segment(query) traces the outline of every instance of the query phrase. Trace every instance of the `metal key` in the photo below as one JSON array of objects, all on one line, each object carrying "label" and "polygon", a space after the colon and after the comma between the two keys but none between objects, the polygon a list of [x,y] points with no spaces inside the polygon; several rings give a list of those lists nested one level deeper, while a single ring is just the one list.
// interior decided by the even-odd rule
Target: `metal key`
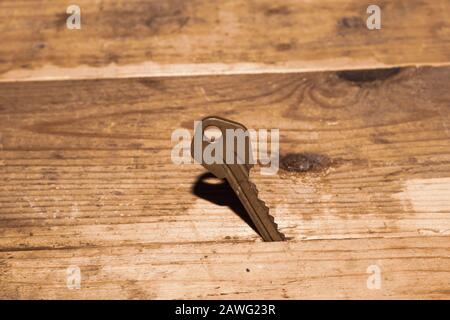
[{"label": "metal key", "polygon": [[[256,186],[249,180],[249,172],[253,164],[249,161],[252,154],[249,154],[250,146],[250,140],[248,135],[245,136],[245,159],[241,159],[240,165],[237,160],[239,156],[236,152],[233,156],[234,161],[231,164],[226,158],[226,136],[226,129],[240,129],[247,133],[247,129],[239,123],[218,117],[207,117],[201,121],[201,126],[197,126],[195,134],[191,144],[191,153],[193,158],[219,179],[226,179],[240,200],[246,210],[259,233],[262,237],[264,241],[281,241],[285,240],[285,236],[279,232],[273,218],[269,213],[269,208],[258,197],[258,192]],[[223,150],[223,163],[206,164],[202,156],[205,149],[209,144],[221,142],[218,140],[222,138]],[[210,142],[204,135],[205,131],[208,127],[217,127],[221,132],[221,137]],[[201,152],[195,150],[196,142],[201,144]],[[233,139],[232,143],[236,142]]]}]

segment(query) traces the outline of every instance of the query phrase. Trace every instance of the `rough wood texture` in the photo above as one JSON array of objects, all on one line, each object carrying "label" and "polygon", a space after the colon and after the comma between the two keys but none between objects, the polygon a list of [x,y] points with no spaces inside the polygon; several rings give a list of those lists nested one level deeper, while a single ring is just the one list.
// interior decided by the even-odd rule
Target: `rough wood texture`
[{"label": "rough wood texture", "polygon": [[[450,298],[450,91],[450,67],[319,73],[193,77],[9,83],[0,84],[0,294],[2,298],[322,298]],[[241,218],[232,193],[219,186],[206,187],[197,180],[205,171],[198,165],[175,166],[170,159],[171,131],[180,127],[192,129],[193,121],[211,113],[237,120],[252,128],[280,128],[281,166],[292,171],[281,170],[277,176],[261,176],[255,167],[252,177],[281,229],[291,239],[284,243],[264,243]],[[382,286],[380,290],[366,289],[367,268],[374,263],[382,269]],[[66,267],[78,265],[82,273],[81,290],[69,290],[66,286]]]},{"label": "rough wood texture", "polygon": [[[450,260],[449,237],[419,237],[388,239],[328,240],[281,243],[223,243],[145,244],[126,246],[83,248],[68,250],[41,250],[1,253],[4,262],[1,268],[0,298],[27,298],[68,299],[72,298],[95,299],[103,298],[118,299],[156,299],[160,298],[175,299],[179,298],[192,299],[272,299],[351,298],[355,299],[420,298],[448,298],[450,294]],[[75,265],[80,267],[82,276],[81,289],[69,290],[66,286],[66,267]],[[369,275],[366,271],[369,265],[378,265],[382,272],[381,290],[368,290],[366,284]]]},{"label": "rough wood texture", "polygon": [[382,9],[382,29],[378,31],[367,30],[366,24],[368,3],[357,0],[285,1],[281,4],[270,0],[255,1],[161,0],[140,1],[136,0],[102,1],[80,0],[76,2],[82,9],[82,30],[70,30],[66,28],[68,1],[52,0],[2,0],[0,4],[0,26],[2,41],[0,48],[0,81],[42,79],[104,78],[138,76],[240,73],[258,73],[315,70],[334,70],[413,65],[448,64],[450,60],[450,23],[448,17],[450,6],[449,0],[381,0],[376,2]]}]

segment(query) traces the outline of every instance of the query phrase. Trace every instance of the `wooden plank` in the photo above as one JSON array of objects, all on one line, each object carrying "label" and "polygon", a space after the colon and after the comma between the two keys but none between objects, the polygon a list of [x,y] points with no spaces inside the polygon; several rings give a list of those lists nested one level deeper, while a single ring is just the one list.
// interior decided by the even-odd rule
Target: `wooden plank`
[{"label": "wooden plank", "polygon": [[450,63],[450,23],[448,17],[450,6],[448,0],[377,0],[382,12],[382,30],[369,30],[366,25],[368,3],[355,0],[332,0],[312,1],[286,0],[281,3],[268,0],[257,1],[231,0],[222,1],[194,0],[144,1],[138,0],[100,1],[80,0],[76,2],[81,8],[81,30],[66,29],[66,9],[70,2],[59,0],[5,0],[0,2],[0,26],[3,44],[0,48],[0,81],[101,78],[174,75],[258,73],[356,69],[416,65],[441,65]]},{"label": "wooden plank", "polygon": [[[49,250],[0,253],[0,298],[44,299],[162,299],[309,299],[313,298],[372,299],[400,298],[405,299],[448,299],[450,294],[450,237],[418,237],[390,239],[326,240],[277,243],[205,243],[195,244],[120,246],[104,248],[83,248],[72,250]],[[80,289],[69,289],[67,285],[67,268],[80,268],[81,280]],[[366,271],[371,266],[377,266],[381,272],[380,289],[368,289],[367,278],[372,275]]]},{"label": "wooden plank", "polygon": [[[166,78],[0,83],[0,291],[3,297],[132,297],[147,298],[238,297],[292,297],[448,297],[448,240],[450,233],[450,94],[448,90],[450,67],[296,74],[281,74]],[[205,186],[200,178],[205,171],[198,165],[174,165],[170,159],[172,130],[179,128],[192,129],[193,121],[212,113],[242,122],[249,128],[279,128],[282,168],[277,176],[261,176],[257,167],[252,172],[252,177],[281,229],[290,238],[286,244],[264,244],[242,217],[232,193],[221,187]],[[386,261],[388,290],[375,293],[360,284],[367,278],[366,267]],[[78,264],[86,276],[87,291],[73,292],[67,289],[61,276],[68,264]],[[259,294],[250,286],[267,281],[273,267],[274,279]],[[254,273],[235,275],[231,271],[247,269]],[[212,262],[201,258],[217,251]],[[136,280],[138,270],[144,273],[144,282]],[[325,253],[308,253],[308,249],[319,252],[324,245]],[[256,272],[261,264],[265,271]],[[205,274],[196,274],[203,267]],[[347,282],[351,278],[359,284]]]}]

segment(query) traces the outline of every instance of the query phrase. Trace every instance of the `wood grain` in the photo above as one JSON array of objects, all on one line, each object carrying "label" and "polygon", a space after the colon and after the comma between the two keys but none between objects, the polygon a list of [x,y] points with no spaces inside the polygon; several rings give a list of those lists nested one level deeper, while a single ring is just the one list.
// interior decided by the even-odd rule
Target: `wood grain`
[{"label": "wood grain", "polygon": [[450,6],[448,0],[382,0],[377,2],[382,11],[382,30],[368,30],[366,24],[368,3],[355,0],[335,0],[307,1],[289,0],[278,3],[268,0],[255,1],[237,0],[216,1],[198,0],[161,0],[77,1],[81,9],[81,30],[66,29],[66,8],[71,2],[60,0],[5,0],[0,2],[0,27],[2,39],[0,50],[0,81],[101,78],[133,77],[138,76],[256,73],[356,69],[416,65],[437,65],[448,64],[450,60],[450,23],[448,17]]},{"label": "wood grain", "polygon": [[[3,298],[309,298],[315,297],[370,298],[449,298],[450,230],[450,94],[448,90],[450,67],[286,74],[29,82],[0,84],[0,293]],[[234,210],[233,194],[224,189],[200,186],[198,180],[205,171],[196,164],[174,165],[171,161],[171,132],[178,128],[193,129],[193,121],[212,114],[243,122],[249,128],[279,128],[281,161],[282,169],[277,176],[263,176],[254,167],[252,177],[282,231],[290,239],[285,243],[265,244]],[[82,272],[82,289],[70,291],[66,286],[66,267],[77,264]],[[367,267],[373,264],[381,267],[383,279],[381,290],[366,289]]]},{"label": "wood grain", "polygon": [[[278,243],[220,243],[146,244],[97,248],[83,248],[68,250],[41,250],[0,253],[3,262],[0,275],[1,285],[0,298],[91,299],[107,298],[112,299],[180,299],[309,299],[313,298],[370,299],[416,299],[420,298],[437,299],[448,298],[450,285],[450,250],[448,244],[450,240],[448,237],[416,237],[391,239],[325,240]],[[367,268],[372,265],[380,266],[382,279],[380,290],[369,290],[366,285],[368,277]],[[81,289],[68,290],[66,284],[68,266],[79,266],[81,271]]]}]

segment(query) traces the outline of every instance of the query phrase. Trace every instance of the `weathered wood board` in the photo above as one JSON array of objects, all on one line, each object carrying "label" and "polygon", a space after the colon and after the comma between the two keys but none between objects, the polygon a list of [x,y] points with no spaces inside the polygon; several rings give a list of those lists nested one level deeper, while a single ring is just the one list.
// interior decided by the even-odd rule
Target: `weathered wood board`
[{"label": "weathered wood board", "polygon": [[[450,67],[337,72],[218,76],[0,83],[0,298],[389,298],[450,298]],[[241,217],[233,193],[219,185],[205,186],[201,180],[204,170],[196,164],[174,165],[171,161],[171,132],[178,128],[193,129],[193,121],[212,114],[243,122],[249,128],[280,128],[280,165],[293,171],[280,170],[277,176],[261,176],[257,167],[252,170],[252,178],[288,241],[283,243],[264,243]],[[79,266],[82,275],[81,289],[68,290],[66,269],[70,266]],[[380,267],[382,279],[380,290],[367,289],[368,270],[372,264]]]},{"label": "weathered wood board", "polygon": [[450,2],[446,0],[380,0],[375,3],[381,7],[381,30],[368,30],[366,23],[368,2],[356,0],[323,0],[319,1],[289,0],[279,2],[268,0],[253,1],[241,0],[212,1],[206,0],[113,0],[98,1],[84,0],[75,1],[81,10],[81,30],[71,30],[66,27],[68,0],[2,0],[0,4],[0,26],[2,41],[0,48],[0,81],[131,77],[140,76],[279,72],[358,69],[400,66],[437,65],[448,64],[450,60]]}]

